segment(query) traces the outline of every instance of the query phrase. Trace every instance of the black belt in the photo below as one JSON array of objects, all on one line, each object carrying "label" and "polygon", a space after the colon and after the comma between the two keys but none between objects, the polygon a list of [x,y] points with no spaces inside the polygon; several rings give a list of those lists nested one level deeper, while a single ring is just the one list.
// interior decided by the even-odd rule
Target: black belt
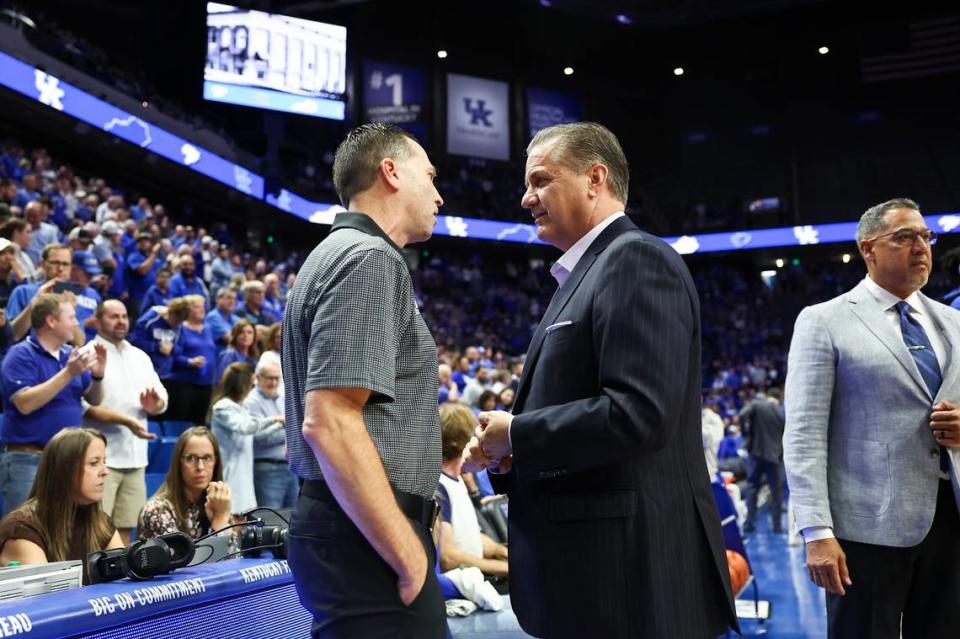
[{"label": "black belt", "polygon": [[[401,491],[393,488],[393,493],[400,509],[407,517],[422,524],[431,530],[439,509],[436,501]],[[310,498],[339,505],[335,497],[324,480],[306,480],[302,483],[300,493]]]},{"label": "black belt", "polygon": [[287,461],[284,459],[260,458],[255,458],[254,461],[256,463],[261,463],[282,464],[287,464]]}]

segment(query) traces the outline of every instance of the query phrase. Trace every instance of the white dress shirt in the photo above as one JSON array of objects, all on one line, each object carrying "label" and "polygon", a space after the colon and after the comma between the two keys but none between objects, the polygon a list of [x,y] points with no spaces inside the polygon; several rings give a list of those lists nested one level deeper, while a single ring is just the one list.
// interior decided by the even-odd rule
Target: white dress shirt
[{"label": "white dress shirt", "polygon": [[[885,318],[895,330],[898,336],[902,339],[902,331],[899,313],[895,307],[900,301],[906,301],[910,308],[910,316],[918,322],[926,333],[935,353],[942,373],[949,366],[950,354],[946,348],[942,337],[932,315],[917,292],[904,299],[879,286],[868,274],[865,279],[866,287],[883,310]],[[835,537],[832,528],[824,526],[815,526],[802,529],[803,536],[806,543]]]},{"label": "white dress shirt", "polygon": [[[102,385],[103,398],[99,406],[130,416],[145,426],[148,418],[147,414],[140,405],[140,394],[150,388],[156,390],[165,407],[168,402],[168,394],[157,374],[148,355],[143,351],[123,340],[118,347],[98,335],[94,341],[103,345],[107,351],[107,358]],[[110,424],[84,419],[84,425],[99,430],[107,438],[107,464],[108,468],[123,469],[143,468],[148,465],[148,441],[137,437],[128,427],[118,424]]]},{"label": "white dress shirt", "polygon": [[623,211],[612,214],[598,224],[582,237],[563,254],[551,268],[551,273],[561,287],[564,284],[580,260],[598,236],[614,221],[625,215]]}]

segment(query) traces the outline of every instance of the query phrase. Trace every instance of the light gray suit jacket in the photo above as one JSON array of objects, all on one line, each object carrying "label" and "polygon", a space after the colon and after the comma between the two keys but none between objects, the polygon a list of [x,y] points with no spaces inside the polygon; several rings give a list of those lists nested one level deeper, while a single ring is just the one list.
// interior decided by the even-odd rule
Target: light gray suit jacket
[{"label": "light gray suit jacket", "polygon": [[[950,356],[937,397],[932,398],[908,349],[863,281],[856,288],[825,303],[805,308],[797,319],[789,355],[785,394],[786,424],[784,436],[784,460],[798,529],[828,525],[839,539],[886,546],[907,547],[920,543],[931,527],[936,506],[939,476],[939,451],[928,424],[931,406],[941,399],[960,403],[960,312],[919,294],[938,328]],[[952,466],[957,469],[957,451],[951,451]],[[954,470],[954,493],[959,494]]]}]

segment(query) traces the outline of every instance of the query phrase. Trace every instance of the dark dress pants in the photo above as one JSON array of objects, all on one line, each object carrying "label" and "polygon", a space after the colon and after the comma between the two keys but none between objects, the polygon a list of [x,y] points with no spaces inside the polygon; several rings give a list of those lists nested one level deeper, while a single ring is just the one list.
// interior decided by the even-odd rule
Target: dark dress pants
[{"label": "dark dress pants", "polygon": [[444,639],[447,635],[445,605],[433,567],[436,561],[436,553],[429,531],[422,523],[410,521],[424,546],[430,566],[424,587],[410,606],[405,606],[399,596],[396,573],[377,553],[335,501],[318,500],[301,494],[290,527],[288,543],[288,560],[301,603],[313,614],[312,637],[326,639],[354,638],[365,639]]},{"label": "dark dress pants", "polygon": [[960,636],[960,520],[950,481],[940,480],[935,517],[930,531],[919,545],[906,548],[882,546],[838,540],[845,554],[853,586],[845,587],[846,595],[827,594],[828,634],[831,639],[863,638],[878,639],[900,639],[902,614],[902,639],[954,639]]}]

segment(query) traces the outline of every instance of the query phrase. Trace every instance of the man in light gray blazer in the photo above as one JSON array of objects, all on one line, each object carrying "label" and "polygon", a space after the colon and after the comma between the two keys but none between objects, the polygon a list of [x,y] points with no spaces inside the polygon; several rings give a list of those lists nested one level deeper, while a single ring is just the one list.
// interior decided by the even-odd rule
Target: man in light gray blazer
[{"label": "man in light gray blazer", "polygon": [[798,317],[789,355],[785,397],[784,457],[797,526],[805,537],[808,572],[813,582],[827,590],[829,637],[900,638],[928,637],[957,636],[960,628],[960,528],[956,479],[960,426],[960,313],[919,293],[929,277],[936,234],[928,229],[914,201],[896,198],[868,209],[860,220],[856,238],[869,275],[852,290],[832,300],[804,309]]}]

